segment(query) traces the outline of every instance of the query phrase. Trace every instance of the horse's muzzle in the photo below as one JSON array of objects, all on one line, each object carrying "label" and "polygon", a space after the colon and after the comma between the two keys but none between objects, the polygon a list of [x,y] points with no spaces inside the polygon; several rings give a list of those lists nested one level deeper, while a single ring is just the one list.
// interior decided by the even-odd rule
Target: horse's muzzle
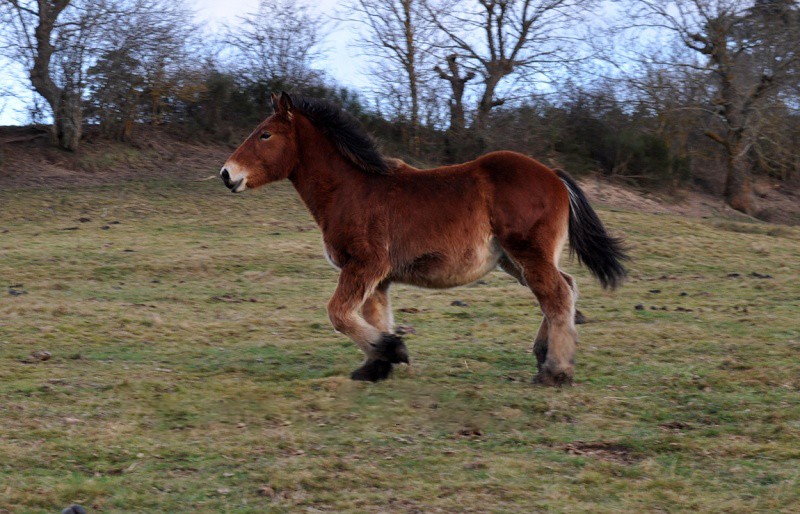
[{"label": "horse's muzzle", "polygon": [[220,174],[222,180],[225,186],[229,189],[234,193],[238,192],[240,187],[245,179],[241,177],[239,180],[235,181],[232,180],[230,174],[227,169],[223,169]]}]

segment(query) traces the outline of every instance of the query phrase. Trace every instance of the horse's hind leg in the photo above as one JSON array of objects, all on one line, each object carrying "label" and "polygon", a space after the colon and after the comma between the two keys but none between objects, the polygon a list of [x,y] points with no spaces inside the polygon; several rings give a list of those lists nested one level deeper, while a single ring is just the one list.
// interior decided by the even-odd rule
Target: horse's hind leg
[{"label": "horse's hind leg", "polygon": [[522,271],[525,281],[537,298],[545,318],[535,339],[534,348],[539,371],[534,381],[546,385],[558,385],[571,383],[574,372],[574,359],[577,341],[577,332],[574,325],[575,307],[575,297],[574,280],[559,270],[552,258],[546,257],[544,252],[528,249],[513,252],[514,260]]},{"label": "horse's hind leg", "polygon": [[523,270],[520,265],[511,258],[504,252],[499,259],[498,264],[502,270],[517,280],[522,285],[527,287],[528,285],[525,279]]},{"label": "horse's hind leg", "polygon": [[[545,349],[536,356],[539,363],[539,372],[535,381],[545,385],[558,385],[571,383],[574,372],[574,359],[577,342],[577,332],[574,325],[575,301],[573,290],[553,262],[541,262],[525,265],[525,273],[526,279],[539,302],[546,319],[547,342]],[[540,341],[540,349],[544,346]],[[543,357],[543,362],[539,361]]]},{"label": "horse's hind leg", "polygon": [[378,381],[387,378],[391,371],[393,363],[408,362],[408,355],[400,338],[369,323],[360,312],[367,301],[378,289],[382,277],[376,276],[374,272],[362,269],[343,269],[335,292],[328,304],[328,313],[334,328],[350,337],[364,352],[367,358],[364,364],[350,375],[356,380]]},{"label": "horse's hind leg", "polygon": [[[548,321],[545,315],[534,340],[533,351],[537,359],[538,370],[541,371],[547,355],[548,345]],[[522,285],[529,287],[523,269],[517,262],[504,253],[499,260],[498,263],[501,269],[516,279]],[[564,272],[560,272],[561,275],[568,284],[573,293],[574,301],[577,301],[578,293],[577,286],[573,278]],[[575,324],[580,319],[585,319],[581,313],[576,308],[575,313]]]},{"label": "horse's hind leg", "polygon": [[547,318],[544,317],[534,340],[533,352],[537,360],[537,368],[540,373],[547,357],[548,347],[548,340],[549,328]]}]

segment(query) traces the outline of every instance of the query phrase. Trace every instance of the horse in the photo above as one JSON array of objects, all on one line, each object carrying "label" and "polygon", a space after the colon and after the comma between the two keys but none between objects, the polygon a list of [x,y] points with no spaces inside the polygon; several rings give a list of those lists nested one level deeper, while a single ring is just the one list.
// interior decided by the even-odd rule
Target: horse
[{"label": "horse", "polygon": [[550,386],[571,385],[574,374],[577,333],[574,322],[577,293],[576,281],[557,266],[567,239],[573,252],[605,288],[617,288],[627,274],[622,262],[627,258],[622,238],[610,235],[576,182],[564,171],[551,169],[531,157],[509,151],[492,152],[466,163],[421,170],[383,155],[355,118],[332,103],[285,92],[272,95],[273,111],[230,156],[219,172],[223,183],[233,194],[288,178],[322,232],[324,255],[339,272],[337,287],[326,307],[333,329],[351,338],[366,356],[361,366],[350,374],[352,379],[375,382],[388,378],[395,364],[409,363],[409,353],[402,337],[394,332],[389,290],[393,282],[428,288],[449,288],[473,283],[498,266],[535,294],[544,317],[532,344],[538,370],[533,383]]}]

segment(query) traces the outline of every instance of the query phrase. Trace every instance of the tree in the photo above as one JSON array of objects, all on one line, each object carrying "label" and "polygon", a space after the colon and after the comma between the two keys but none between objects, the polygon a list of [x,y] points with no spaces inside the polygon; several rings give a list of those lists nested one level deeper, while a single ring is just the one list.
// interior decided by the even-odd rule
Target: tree
[{"label": "tree", "polygon": [[87,115],[96,118],[105,133],[124,140],[130,137],[134,121],[160,122],[165,104],[186,88],[186,78],[190,79],[197,74],[186,64],[189,43],[196,28],[190,21],[191,15],[180,2],[172,2],[164,0],[137,0],[123,25],[108,26],[104,32],[115,43],[94,59],[94,64],[88,69],[86,81],[89,94],[86,103]]},{"label": "tree", "polygon": [[448,103],[449,104],[450,118],[449,131],[456,137],[460,137],[466,126],[466,120],[464,104],[464,95],[466,91],[466,84],[476,76],[475,71],[469,71],[463,74],[457,61],[459,55],[455,54],[447,55],[446,61],[447,63],[447,71],[444,71],[439,65],[434,68],[440,78],[448,82],[451,90],[451,96]]},{"label": "tree", "polygon": [[238,25],[227,28],[224,41],[234,53],[231,61],[235,61],[237,71],[251,83],[283,83],[287,89],[293,87],[304,88],[319,80],[321,73],[314,69],[314,61],[321,56],[321,45],[324,35],[325,24],[322,17],[312,11],[308,4],[291,0],[260,0],[256,11],[240,16]]},{"label": "tree", "polygon": [[[382,92],[396,90],[399,106],[408,105],[400,114],[408,114],[412,135],[412,141],[416,142],[420,121],[420,111],[424,96],[423,89],[430,81],[431,66],[427,63],[431,60],[431,50],[436,40],[435,29],[423,7],[422,0],[354,0],[350,5],[348,10],[355,15],[358,22],[365,26],[366,32],[359,41],[360,45],[380,70],[377,76],[382,78]],[[396,87],[400,76],[402,87]]]},{"label": "tree", "polygon": [[[142,47],[145,40],[153,35],[150,28],[158,25],[173,31],[188,25],[186,18],[172,15],[180,11],[181,2],[170,2],[165,0],[0,0],[0,14],[9,30],[3,36],[8,39],[6,47],[11,57],[28,69],[32,87],[51,107],[55,139],[60,147],[67,150],[76,150],[79,146],[83,121],[83,96],[87,88],[87,72],[100,56],[116,51],[118,56],[134,48]],[[155,37],[155,44],[164,43]],[[130,26],[136,29],[125,32]]]},{"label": "tree", "polygon": [[665,2],[653,0],[638,0],[637,27],[648,26],[672,33],[687,52],[655,57],[662,65],[695,70],[706,76],[712,89],[709,101],[700,107],[709,115],[705,134],[722,148],[726,160],[725,199],[734,209],[751,214],[755,212],[755,201],[752,192],[751,154],[764,124],[781,91],[797,83],[797,68],[800,61],[800,16],[795,2],[780,0],[745,2],[741,0],[676,0]]},{"label": "tree", "polygon": [[581,17],[588,15],[588,8],[595,4],[592,0],[428,0],[428,12],[436,25],[448,38],[448,67],[452,73],[442,77],[454,86],[469,75],[459,78],[453,69],[456,57],[460,59],[466,69],[482,78],[482,89],[479,94],[475,124],[478,128],[483,127],[491,110],[506,101],[498,96],[502,81],[513,74],[529,84],[541,78],[541,74],[560,66],[584,58],[577,49],[576,39],[570,31]]}]

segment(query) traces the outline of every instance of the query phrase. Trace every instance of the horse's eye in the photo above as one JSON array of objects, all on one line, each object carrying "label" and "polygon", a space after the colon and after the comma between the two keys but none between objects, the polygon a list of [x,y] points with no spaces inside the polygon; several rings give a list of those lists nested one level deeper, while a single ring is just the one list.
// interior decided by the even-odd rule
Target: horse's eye
[{"label": "horse's eye", "polygon": [[260,135],[260,139],[262,140],[266,140],[271,137],[271,132],[270,134],[267,130]]}]

